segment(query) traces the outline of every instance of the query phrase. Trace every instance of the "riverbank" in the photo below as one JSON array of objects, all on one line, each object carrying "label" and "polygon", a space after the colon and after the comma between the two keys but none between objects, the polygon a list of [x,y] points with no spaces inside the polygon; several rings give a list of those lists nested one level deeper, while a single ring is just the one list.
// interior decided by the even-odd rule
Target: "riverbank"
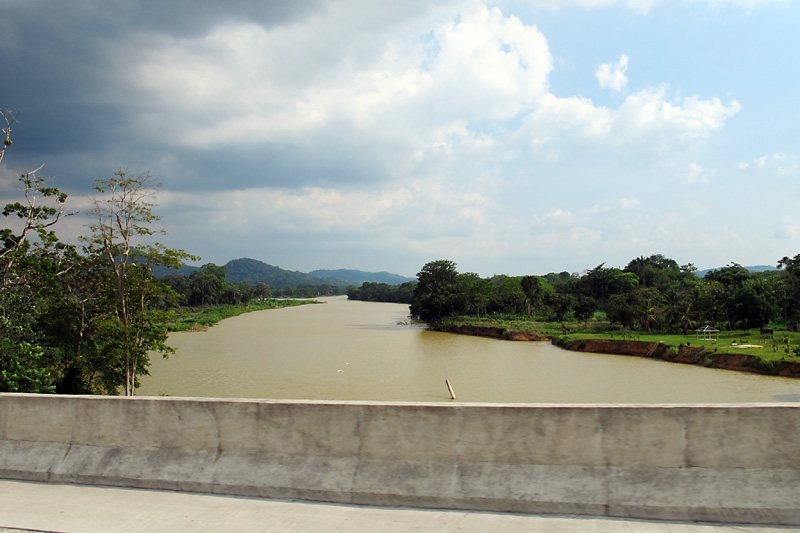
[{"label": "riverbank", "polygon": [[719,352],[719,348],[686,345],[672,346],[660,341],[647,341],[623,339],[588,338],[574,340],[564,336],[558,336],[545,333],[517,331],[495,326],[460,325],[447,325],[436,329],[444,332],[517,341],[548,341],[561,348],[577,352],[621,355],[648,358],[674,363],[700,365],[705,367],[786,377],[800,378],[800,362],[784,360],[766,360],[752,354]]},{"label": "riverbank", "polygon": [[171,332],[186,331],[203,331],[225,319],[234,317],[249,312],[297,306],[301,305],[323,303],[317,300],[303,299],[287,299],[271,298],[240,305],[222,305],[191,308],[187,307],[168,311],[164,323],[167,330]]}]

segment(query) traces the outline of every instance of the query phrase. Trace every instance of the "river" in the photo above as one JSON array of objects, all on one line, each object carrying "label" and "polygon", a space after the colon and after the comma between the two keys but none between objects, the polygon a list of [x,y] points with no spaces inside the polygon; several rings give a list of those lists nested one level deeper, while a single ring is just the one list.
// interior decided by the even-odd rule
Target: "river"
[{"label": "river", "polygon": [[449,380],[459,401],[517,403],[736,403],[779,401],[800,401],[800,380],[750,374],[623,356],[590,354],[566,351],[544,342],[517,342],[433,332],[408,323],[408,305],[350,301],[346,297],[322,298],[323,304],[254,312],[228,319],[202,332],[171,333],[168,343],[178,351],[167,359],[152,354],[149,376],[143,376],[138,396],[157,395],[244,398],[447,402],[451,400],[444,380]]}]

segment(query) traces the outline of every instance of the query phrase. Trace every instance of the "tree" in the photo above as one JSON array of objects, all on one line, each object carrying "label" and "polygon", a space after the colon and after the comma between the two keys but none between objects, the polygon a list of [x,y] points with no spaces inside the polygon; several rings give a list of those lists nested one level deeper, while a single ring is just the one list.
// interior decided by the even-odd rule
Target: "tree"
[{"label": "tree", "polygon": [[530,308],[528,300],[521,283],[522,277],[498,276],[494,278],[496,287],[496,291],[495,296],[496,300],[495,305],[497,309],[502,312],[516,314],[529,314]]},{"label": "tree", "polygon": [[[65,212],[64,205],[68,196],[57,188],[45,186],[46,180],[36,174],[43,166],[21,175],[19,181],[24,194],[25,202],[10,203],[5,206],[2,216],[16,215],[21,221],[21,231],[16,235],[11,228],[0,229],[0,240],[3,246],[0,250],[0,265],[2,265],[2,279],[0,279],[0,292],[7,286],[14,262],[21,255],[25,254],[30,243],[31,235],[35,235],[44,246],[54,246],[59,242],[51,228],[64,216],[74,214]],[[9,110],[0,110],[0,114],[7,125],[1,130],[5,138],[0,153],[0,164],[3,160],[6,150],[12,145],[11,134],[11,127],[16,121],[16,113]]]},{"label": "tree", "polygon": [[586,327],[589,319],[594,315],[598,308],[597,302],[594,298],[586,296],[580,296],[576,301],[574,310],[575,318],[580,321],[584,321]]},{"label": "tree", "polygon": [[639,284],[639,280],[636,274],[629,272],[624,272],[616,268],[605,268],[603,262],[592,270],[590,270],[581,278],[579,284],[583,292],[588,295],[593,297],[597,302],[604,302],[611,296],[632,290]]},{"label": "tree", "polygon": [[197,259],[181,250],[167,249],[158,242],[148,245],[141,241],[163,231],[151,229],[150,225],[161,219],[152,212],[154,204],[149,201],[156,193],[158,186],[149,173],[133,174],[120,170],[111,178],[98,180],[95,189],[104,196],[95,199],[90,214],[95,217],[95,222],[89,225],[91,236],[87,238],[86,251],[99,258],[111,289],[108,298],[111,314],[103,329],[105,336],[100,349],[118,360],[116,379],[120,380],[126,396],[134,394],[138,376],[146,373],[149,351],[158,351],[166,356],[172,349],[166,345],[166,331],[157,325],[147,304],[160,286],[153,280],[152,267],[158,265],[178,268],[182,260]]},{"label": "tree", "polygon": [[458,275],[458,291],[461,295],[463,299],[459,306],[463,308],[465,313],[478,316],[486,315],[488,307],[495,297],[497,289],[493,283],[489,280],[481,277],[475,273],[463,273]]},{"label": "tree", "polygon": [[576,298],[571,294],[570,294],[556,290],[556,291],[547,294],[547,303],[552,310],[552,317],[555,321],[562,322],[566,319],[567,314],[572,310],[576,302]]},{"label": "tree", "polygon": [[800,253],[791,258],[786,256],[779,260],[777,266],[779,269],[783,269],[780,275],[780,284],[779,286],[780,302],[783,313],[783,318],[787,320],[796,319],[800,312]]},{"label": "tree", "polygon": [[271,298],[272,294],[269,285],[263,282],[257,283],[254,291],[254,295],[256,298],[263,299]]},{"label": "tree", "polygon": [[219,266],[213,263],[208,263],[191,273],[189,277],[190,287],[190,291],[188,297],[189,304],[201,306],[206,305],[214,305],[222,303],[227,287],[226,277],[228,269],[224,266]]},{"label": "tree", "polygon": [[[19,180],[25,200],[4,205],[3,217],[15,216],[19,221],[0,230],[0,391],[13,392],[54,392],[52,371],[58,355],[57,350],[43,344],[43,336],[40,322],[50,305],[48,295],[58,283],[57,274],[63,273],[61,260],[68,247],[59,242],[51,228],[66,214],[64,207],[67,195],[55,188],[46,186],[46,180],[37,175],[41,167],[20,176]],[[0,163],[11,145],[11,126],[16,120],[16,113],[0,110],[6,126],[2,129],[4,139],[0,153]]]},{"label": "tree", "polygon": [[737,288],[733,295],[732,302],[734,321],[743,329],[760,328],[768,324],[778,313],[778,308],[776,298],[770,283],[764,280],[751,279],[744,282],[741,287]]},{"label": "tree", "polygon": [[530,309],[529,314],[535,318],[536,314],[536,309],[541,307],[544,303],[546,295],[553,290],[546,280],[537,276],[524,276],[521,280],[521,286],[527,298],[528,304]]},{"label": "tree", "polygon": [[641,256],[631,261],[623,271],[635,274],[639,280],[640,285],[647,287],[653,287],[662,290],[671,281],[681,277],[683,273],[677,262],[660,254],[655,254],[646,258]]},{"label": "tree", "polygon": [[447,260],[438,260],[427,263],[417,275],[419,282],[415,290],[410,307],[411,316],[428,322],[435,322],[455,312],[460,296],[458,292],[458,273],[454,262]]},{"label": "tree", "polygon": [[12,145],[11,134],[11,127],[16,121],[17,113],[12,110],[0,110],[0,115],[3,119],[6,125],[1,131],[4,137],[2,147],[0,147],[0,163],[2,163],[6,150]]},{"label": "tree", "polygon": [[707,281],[717,281],[724,285],[727,289],[734,289],[742,286],[745,281],[751,278],[751,274],[748,270],[737,263],[734,262],[717,270],[713,270],[707,273],[704,278]]}]

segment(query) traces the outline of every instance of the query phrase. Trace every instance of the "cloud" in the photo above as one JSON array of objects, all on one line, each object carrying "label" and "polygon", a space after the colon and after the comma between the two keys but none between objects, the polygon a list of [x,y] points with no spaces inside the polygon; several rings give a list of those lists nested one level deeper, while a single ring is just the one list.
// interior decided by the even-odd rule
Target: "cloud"
[{"label": "cloud", "polygon": [[689,184],[708,184],[710,181],[708,173],[701,165],[692,162],[685,173],[679,175],[679,178]]},{"label": "cloud", "polygon": [[[138,3],[125,4],[110,15],[91,2],[84,9],[85,20],[102,28],[89,58],[76,70],[85,87],[71,91],[66,123],[84,127],[78,110],[93,102],[90,132],[53,131],[53,145],[62,146],[68,157],[100,167],[100,161],[117,161],[120,166],[139,165],[145,160],[152,171],[177,186],[188,185],[208,188],[299,187],[359,186],[454,172],[465,160],[504,160],[535,145],[540,157],[555,160],[563,152],[586,147],[622,147],[647,141],[656,153],[680,143],[708,136],[739,110],[736,100],[726,105],[715,99],[668,97],[666,86],[634,92],[617,109],[600,106],[580,95],[554,96],[549,87],[554,62],[546,36],[536,27],[496,8],[474,3],[388,3],[365,8],[353,0],[305,2],[292,9],[260,8],[245,2],[215,18],[212,4],[204,2],[189,10],[185,23],[166,33],[167,22],[177,23],[181,8],[158,7],[159,21],[148,19]],[[627,55],[622,55],[617,63],[598,67],[598,82],[617,92],[627,86]],[[130,29],[120,23],[126,16],[131,19]],[[583,7],[599,6],[603,2],[584,2]],[[111,24],[100,24],[104,16],[111,16]]]},{"label": "cloud", "polygon": [[[323,184],[328,177],[308,165],[306,150],[315,146],[315,161],[341,179],[350,176],[354,182],[389,179],[417,171],[420,164],[431,170],[458,144],[480,138],[491,142],[491,132],[480,132],[476,124],[496,123],[515,117],[547,96],[552,60],[545,36],[536,28],[496,9],[478,6],[444,16],[423,10],[403,23],[361,31],[356,39],[346,31],[353,13],[347,1],[292,25],[267,27],[251,22],[230,22],[210,28],[206,34],[188,36],[131,36],[109,52],[109,58],[127,57],[109,76],[118,106],[129,110],[130,129],[146,134],[146,139],[162,149],[196,151],[203,162],[210,150],[217,158],[262,161],[257,154],[265,154],[278,169],[293,169],[298,186]],[[442,132],[460,129],[461,133],[443,137]],[[357,160],[362,168],[349,168]]]},{"label": "cloud", "polygon": [[796,240],[800,235],[800,219],[789,215],[780,217],[779,226],[775,232],[775,236],[783,240]]},{"label": "cloud", "polygon": [[[646,14],[656,5],[671,3],[666,0],[533,0],[528,3],[537,8],[553,10],[575,6],[587,9],[591,9],[621,6]],[[713,8],[721,8],[729,6],[740,7],[750,10],[761,5],[773,3],[788,3],[792,0],[684,0],[685,3],[704,3]]]},{"label": "cloud", "polygon": [[800,160],[797,156],[783,152],[779,152],[772,155],[763,155],[749,162],[740,162],[737,167],[743,171],[763,171],[770,170],[780,177],[792,176],[800,174]]},{"label": "cloud", "polygon": [[616,64],[606,63],[600,65],[595,72],[596,77],[599,83],[602,88],[608,88],[618,92],[623,90],[626,86],[628,82],[626,74],[629,59],[627,55],[622,54],[619,60]]},{"label": "cloud", "polygon": [[721,8],[729,6],[734,6],[744,8],[748,10],[751,10],[759,6],[769,4],[787,4],[792,0],[691,0],[692,2],[699,3],[707,3],[713,8]]},{"label": "cloud", "polygon": [[[607,41],[607,51],[593,50],[574,77],[553,58],[585,53],[585,47],[565,42],[562,25],[574,24],[569,12],[538,17],[535,8],[568,6],[588,10],[597,34],[585,37],[589,43],[626,11],[674,10],[658,0],[575,0],[510,3],[467,0],[364,2],[353,0],[312,0],[280,3],[234,0],[224,6],[207,0],[155,4],[131,0],[109,5],[93,0],[74,6],[31,0],[9,3],[0,24],[0,40],[7,59],[8,97],[23,114],[6,171],[43,163],[77,201],[95,177],[106,177],[118,167],[148,169],[166,185],[158,201],[175,247],[212,249],[219,259],[285,250],[296,257],[346,257],[356,251],[437,258],[452,254],[488,265],[509,255],[573,253],[600,256],[633,246],[676,242],[652,212],[664,205],[688,205],[680,191],[670,190],[668,200],[650,188],[680,180],[693,184],[707,183],[715,169],[736,164],[710,138],[727,128],[742,107],[730,94],[749,95],[747,89],[710,73],[701,88],[661,66],[649,43],[633,44],[647,71],[630,69],[627,54],[597,66],[630,46]],[[778,153],[763,158],[763,168],[788,177],[800,172],[796,156]],[[758,114],[761,104],[741,95],[748,105],[748,117]],[[651,16],[655,28],[663,19]],[[741,167],[756,170],[755,161]]]},{"label": "cloud", "polygon": [[659,0],[533,0],[529,3],[535,7],[552,10],[561,9],[571,6],[575,6],[587,9],[610,7],[619,5],[623,5],[629,8],[646,13]]},{"label": "cloud", "polygon": [[573,142],[609,148],[635,147],[640,151],[659,155],[675,146],[706,138],[712,133],[721,129],[727,119],[739,112],[741,105],[734,99],[727,105],[715,98],[705,100],[695,96],[687,98],[668,97],[666,85],[655,88],[649,88],[629,95],[618,109],[597,106],[589,99],[581,97],[559,98],[551,94],[544,99],[542,105],[527,116],[522,130],[537,148],[550,144],[566,146]]}]

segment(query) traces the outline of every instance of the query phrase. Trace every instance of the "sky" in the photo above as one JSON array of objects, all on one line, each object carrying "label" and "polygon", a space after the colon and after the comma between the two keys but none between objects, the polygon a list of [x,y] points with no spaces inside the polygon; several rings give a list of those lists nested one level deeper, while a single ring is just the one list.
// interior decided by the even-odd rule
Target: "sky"
[{"label": "sky", "polygon": [[[659,254],[705,269],[730,264],[775,265],[780,258],[800,254],[800,55],[800,8],[794,0],[391,0],[367,3],[360,0],[232,0],[114,1],[0,0],[0,108],[17,111],[11,145],[0,167],[0,202],[18,201],[17,175],[44,165],[39,174],[68,194],[68,208],[83,212],[90,206],[96,179],[110,178],[115,171],[150,172],[162,185],[155,200],[162,243],[202,257],[198,264],[249,257],[290,270],[349,268],[414,276],[429,260],[452,259],[460,272],[519,275],[585,271],[601,264],[623,268],[635,257]],[[59,223],[57,234],[76,245],[90,220],[80,214]]]}]

